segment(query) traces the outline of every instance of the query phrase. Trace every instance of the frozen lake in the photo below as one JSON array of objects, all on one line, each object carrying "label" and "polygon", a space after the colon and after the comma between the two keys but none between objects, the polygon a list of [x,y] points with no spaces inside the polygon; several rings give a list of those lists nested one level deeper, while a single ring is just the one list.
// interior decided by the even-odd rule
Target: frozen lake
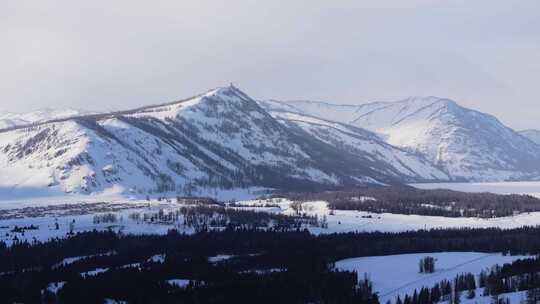
[{"label": "frozen lake", "polygon": [[528,194],[540,198],[540,181],[532,181],[528,182],[502,182],[480,183],[435,183],[413,184],[410,185],[421,189],[448,189],[466,192],[490,192],[498,194]]}]

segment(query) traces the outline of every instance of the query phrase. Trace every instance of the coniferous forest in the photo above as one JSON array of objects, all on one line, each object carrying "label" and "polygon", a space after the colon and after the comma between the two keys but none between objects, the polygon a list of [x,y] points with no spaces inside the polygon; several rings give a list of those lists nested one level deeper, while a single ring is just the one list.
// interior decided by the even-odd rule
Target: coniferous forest
[{"label": "coniferous forest", "polygon": [[[121,235],[111,232],[90,232],[77,234],[66,239],[58,239],[42,243],[19,242],[10,246],[0,244],[0,293],[3,303],[102,303],[106,298],[132,303],[370,303],[379,303],[368,278],[362,273],[339,271],[333,267],[337,260],[353,257],[411,253],[450,251],[503,252],[509,254],[540,254],[540,228],[527,227],[509,230],[489,229],[459,229],[390,233],[347,233],[315,236],[303,230],[285,232],[230,227],[222,231],[202,231],[193,235],[180,234],[174,230],[165,235]],[[483,274],[487,292],[495,294],[510,290],[522,290],[529,287],[539,287],[536,270],[540,268],[540,260],[532,259],[518,262]],[[465,277],[456,279],[461,291],[471,289],[470,281]],[[447,295],[440,284],[434,299]],[[63,286],[55,293],[50,291],[51,283]],[[424,268],[437,267],[426,260]],[[507,277],[524,277],[508,283]],[[170,284],[178,279],[185,283]],[[434,302],[430,300],[411,304]],[[427,299],[424,290],[422,299]]]},{"label": "coniferous forest", "polygon": [[275,197],[286,197],[294,201],[311,201],[322,200],[328,202],[330,208],[337,210],[355,210],[376,213],[413,214],[431,216],[492,218],[510,216],[523,213],[540,211],[540,199],[529,195],[511,194],[505,195],[490,193],[470,193],[441,189],[426,190],[405,186],[379,187],[358,187],[335,191],[303,192],[280,193]]}]

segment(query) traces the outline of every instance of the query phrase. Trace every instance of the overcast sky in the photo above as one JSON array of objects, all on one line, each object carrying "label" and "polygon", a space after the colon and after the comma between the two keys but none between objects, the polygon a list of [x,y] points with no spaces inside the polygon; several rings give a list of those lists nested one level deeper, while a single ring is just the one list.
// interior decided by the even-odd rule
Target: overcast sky
[{"label": "overcast sky", "polygon": [[0,0],[0,109],[21,112],[46,107],[73,107],[99,111],[128,108],[187,97],[231,82],[255,98],[306,99],[355,104],[381,100],[395,100],[414,95],[434,95],[453,99],[466,106],[496,115],[504,122],[517,129],[540,128],[540,1],[449,0],[343,1],[313,0],[227,1],[178,0],[174,1],[18,1]]}]

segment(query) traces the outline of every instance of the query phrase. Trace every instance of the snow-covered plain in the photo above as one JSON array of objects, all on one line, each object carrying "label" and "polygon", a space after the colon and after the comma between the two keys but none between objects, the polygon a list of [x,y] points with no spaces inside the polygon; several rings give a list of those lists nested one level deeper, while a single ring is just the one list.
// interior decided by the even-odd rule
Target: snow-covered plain
[{"label": "snow-covered plain", "polygon": [[[359,275],[359,279],[363,279],[365,272],[373,282],[375,291],[379,293],[379,298],[381,303],[385,303],[389,300],[394,301],[398,295],[403,299],[404,295],[408,294],[412,295],[415,289],[419,290],[423,287],[427,287],[431,288],[435,284],[443,280],[451,280],[457,275],[464,273],[469,273],[478,274],[483,270],[491,267],[497,264],[501,265],[515,260],[530,257],[524,256],[506,256],[499,254],[494,254],[474,252],[442,252],[438,253],[429,253],[394,255],[387,256],[352,258],[336,262],[336,268],[342,270],[357,271]],[[419,260],[426,256],[431,256],[436,258],[436,269],[435,273],[429,274],[423,274],[419,273],[418,264]]]},{"label": "snow-covered plain", "polygon": [[[128,201],[109,203],[84,203],[79,201],[77,205],[56,206],[48,207],[41,205],[36,209],[0,209],[0,239],[10,244],[16,236],[17,240],[44,241],[49,239],[66,237],[70,231],[74,233],[95,230],[107,230],[120,231],[126,234],[164,234],[172,228],[185,233],[194,233],[193,228],[182,226],[182,218],[174,222],[152,222],[139,219],[134,219],[130,216],[135,213],[144,214],[157,214],[161,210],[166,213],[175,212],[181,208],[191,206],[171,200],[167,201],[145,200]],[[386,213],[378,214],[361,211],[347,210],[329,210],[326,202],[322,201],[306,202],[297,207],[291,200],[275,198],[266,200],[252,200],[240,201],[226,208],[231,208],[288,215],[304,214],[318,217],[320,222],[325,222],[327,227],[319,226],[305,227],[315,234],[320,234],[346,232],[371,232],[375,231],[392,232],[397,232],[437,228],[497,228],[508,229],[526,226],[540,226],[540,212],[525,213],[513,216],[487,219],[462,217],[456,218],[433,216],[407,215]],[[94,217],[105,214],[114,214],[117,220],[113,222],[96,222]],[[14,231],[16,227],[28,227],[33,226],[22,233]]]},{"label": "snow-covered plain", "polygon": [[[130,219],[130,214],[136,213],[145,214],[143,213],[155,214],[161,210],[167,213],[177,211],[182,205],[170,203],[155,203],[137,204],[130,208],[124,208],[119,210],[103,212],[92,212],[84,214],[58,214],[58,217],[51,213],[44,216],[13,218],[0,220],[0,240],[10,244],[13,242],[15,237],[19,240],[23,240],[34,241],[32,240],[44,241],[55,238],[61,238],[69,236],[70,231],[74,233],[96,230],[110,230],[130,234],[164,234],[171,229],[176,229],[186,233],[194,233],[193,228],[181,227],[180,223],[169,223],[155,222],[151,223],[147,221]],[[95,223],[94,216],[105,214],[113,214],[117,217],[117,222],[105,222]],[[36,229],[25,229],[24,233],[16,232],[13,231],[15,227],[27,227],[32,225]]]},{"label": "snow-covered plain", "polygon": [[[14,199],[0,202],[0,240],[11,243],[15,236],[19,239],[44,241],[56,237],[66,237],[71,230],[75,233],[85,231],[110,229],[130,234],[163,234],[172,228],[187,233],[194,233],[193,229],[185,227],[178,223],[152,222],[131,219],[129,214],[140,213],[174,212],[187,205],[170,200],[143,199],[110,194],[95,196],[76,195],[48,197],[33,199]],[[431,216],[390,214],[391,213],[375,214],[361,211],[341,210],[330,211],[324,201],[305,202],[295,209],[291,200],[275,198],[266,200],[255,199],[238,201],[232,208],[252,210],[288,215],[305,214],[316,216],[327,223],[327,227],[307,227],[313,234],[320,234],[342,232],[369,232],[376,231],[393,232],[437,228],[485,228],[496,227],[506,229],[540,225],[540,212],[525,213],[514,216],[488,219],[474,218],[454,218]],[[438,188],[448,188],[462,191],[528,194],[540,196],[540,182],[507,182],[503,183],[480,183],[460,184],[456,183],[434,184],[414,184],[419,188],[429,189]],[[94,222],[94,216],[113,213],[119,221],[113,223]],[[256,194],[256,188],[246,192],[232,191],[224,194],[228,197],[247,198]],[[15,227],[27,227],[33,225],[32,229],[25,229],[24,234],[13,231]],[[373,199],[367,197],[358,199]]]},{"label": "snow-covered plain", "polygon": [[[388,232],[398,232],[425,229],[440,228],[490,228],[494,227],[498,228],[507,229],[516,228],[526,226],[535,226],[540,225],[540,212],[525,213],[514,216],[485,219],[481,218],[470,218],[466,217],[454,218],[435,216],[407,215],[386,213],[376,214],[362,211],[346,210],[334,210],[332,213],[328,208],[326,202],[320,201],[303,203],[300,212],[312,215],[316,215],[320,218],[326,217],[328,224],[328,228],[314,227],[310,228],[310,231],[315,234],[319,234],[341,232],[356,232],[354,231],[367,232],[379,231]],[[296,213],[292,205],[291,201],[284,199],[274,199],[272,200],[256,200],[239,202],[238,204],[248,206],[247,208],[292,215]]]},{"label": "snow-covered plain", "polygon": [[[484,296],[481,294],[482,288],[475,291],[477,296],[473,299],[467,299],[463,294],[461,297],[461,304],[489,304],[493,303],[493,296]],[[522,291],[520,292],[504,293],[499,295],[498,299],[508,299],[510,302],[512,304],[526,303],[526,291]]]},{"label": "snow-covered plain", "polygon": [[[187,233],[194,233],[194,229],[183,226],[180,221],[172,223],[143,221],[129,216],[135,213],[173,212],[187,205],[171,200],[150,200],[113,198],[108,202],[103,202],[103,197],[95,197],[89,201],[84,201],[84,197],[80,196],[74,201],[66,200],[61,198],[43,199],[37,204],[31,203],[20,205],[15,201],[0,204],[0,215],[4,214],[7,218],[0,221],[0,239],[10,244],[15,236],[20,239],[45,241],[52,238],[68,236],[70,231],[77,232],[95,230],[107,230],[120,231],[127,234],[164,234],[172,228]],[[470,218],[453,218],[429,216],[388,214],[390,213],[376,214],[366,212],[338,210],[330,211],[325,201],[306,202],[299,205],[287,199],[274,198],[265,200],[256,199],[240,201],[226,208],[244,209],[288,215],[303,214],[313,215],[326,222],[328,227],[307,227],[313,234],[362,231],[366,232],[377,231],[395,232],[433,228],[488,227],[511,228],[540,225],[540,212],[524,214],[508,217],[490,219]],[[450,279],[461,273],[470,272],[477,274],[482,270],[497,264],[504,264],[523,257],[473,252],[452,253],[444,252],[356,258],[339,261],[335,264],[337,269],[358,271],[360,279],[367,272],[374,283],[375,291],[379,292],[381,304],[394,299],[399,295],[409,294],[422,286],[429,287],[444,279]],[[418,274],[418,260],[427,255],[435,257],[437,271],[433,274]],[[510,189],[500,193],[531,193],[537,183],[500,183]],[[472,300],[462,298],[462,304],[491,303],[491,297],[481,297],[482,292],[478,289],[476,298]],[[114,214],[118,220],[114,223],[96,222],[95,215]],[[524,297],[524,292],[500,296],[509,298],[512,303],[519,303]],[[72,208],[79,206],[91,206],[87,209],[81,208],[76,213],[66,210],[58,209],[59,205],[67,203]],[[228,254],[209,257],[210,262],[218,262],[231,258]],[[190,281],[173,278],[168,283],[172,285],[185,286]],[[18,214],[28,214],[27,207],[38,207],[36,216],[27,216],[19,217]],[[107,269],[96,269],[82,274],[90,277],[103,272]],[[154,262],[162,263],[166,256],[156,255],[149,259]],[[14,227],[28,227],[35,226],[22,232],[14,232]],[[71,257],[61,263],[69,263],[85,257]],[[48,286],[52,290],[57,291],[61,286],[61,284]],[[456,184],[436,184],[442,188]],[[369,197],[359,197],[358,200],[373,200]],[[139,267],[141,264],[136,263],[125,267]]]}]

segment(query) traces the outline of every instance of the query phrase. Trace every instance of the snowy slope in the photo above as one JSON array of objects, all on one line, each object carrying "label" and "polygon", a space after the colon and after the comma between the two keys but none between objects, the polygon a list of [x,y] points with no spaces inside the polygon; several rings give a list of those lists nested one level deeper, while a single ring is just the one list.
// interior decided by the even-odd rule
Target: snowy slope
[{"label": "snowy slope", "polygon": [[[384,173],[407,179],[416,180],[448,180],[449,176],[434,166],[420,155],[412,153],[390,145],[386,143],[375,134],[369,131],[348,125],[321,119],[315,117],[294,113],[278,111],[270,113],[277,119],[284,124],[292,127],[296,126],[320,140],[342,150],[352,153],[358,157],[374,164],[373,166],[385,170]],[[376,166],[377,163],[386,165]]]},{"label": "snowy slope", "polygon": [[346,105],[334,104],[317,101],[298,100],[288,101],[268,100],[264,100],[259,102],[262,107],[271,112],[286,112],[299,113],[321,118],[332,121],[335,121],[345,123],[349,123],[357,117],[358,106],[354,105]]},{"label": "snowy slope", "polygon": [[[289,177],[330,184],[338,183],[335,177],[310,166],[308,155],[298,147],[287,141],[286,134],[273,119],[238,91],[227,87],[190,100],[163,106],[151,107],[123,115],[108,115],[68,120],[0,133],[0,166],[5,174],[0,177],[0,187],[25,190],[46,188],[71,193],[91,193],[120,188],[116,190],[145,193],[151,191],[179,191],[187,193],[198,186],[218,187],[247,186],[260,183],[273,186],[270,182],[264,183],[258,179],[266,178],[285,166],[293,166],[287,170]],[[255,168],[262,165],[258,172],[248,172],[247,167]]]},{"label": "snowy slope", "polygon": [[[499,254],[495,254],[475,252],[436,252],[432,253],[423,253],[368,257],[354,258],[343,260],[336,262],[336,268],[342,270],[353,271],[357,271],[359,275],[359,279],[363,279],[363,274],[367,273],[373,282],[374,290],[379,293],[379,297],[380,303],[385,303],[390,299],[393,303],[399,295],[402,300],[406,294],[412,295],[415,289],[418,291],[423,287],[431,288],[437,283],[443,280],[452,280],[458,275],[465,273],[472,273],[477,275],[482,271],[497,265],[501,266],[519,259],[529,258],[529,256],[510,256]],[[431,274],[423,274],[418,272],[418,261],[425,256],[433,256],[436,260],[436,271]]]},{"label": "snowy slope", "polygon": [[270,101],[261,102],[265,108],[275,111],[294,111],[305,114],[345,123],[370,130],[378,134],[390,144],[420,153],[433,163],[443,168],[452,178],[476,181],[495,181],[537,179],[540,175],[540,148],[530,140],[505,126],[493,116],[465,108],[450,100],[434,97],[414,97],[396,102],[378,102],[354,106],[332,105],[327,103],[303,101],[282,102]]},{"label": "snowy slope", "polygon": [[72,109],[55,109],[47,108],[25,113],[0,112],[0,129],[4,129],[19,126],[26,125],[37,122],[42,122],[50,120],[71,117],[87,114],[91,114],[89,112]]},{"label": "snowy slope", "polygon": [[526,137],[532,141],[540,145],[540,130],[537,130],[531,129],[529,130],[525,130],[518,132],[522,135]]},{"label": "snowy slope", "polygon": [[504,180],[538,178],[540,170],[540,148],[500,122],[493,116],[461,107],[451,100],[432,97],[410,99],[394,103],[380,103],[370,104],[360,107],[357,118],[351,123],[358,126],[362,126],[385,135],[389,143],[421,152],[434,162],[446,168],[449,173],[456,177],[460,177],[471,180]]},{"label": "snowy slope", "polygon": [[380,159],[373,161],[336,147],[330,142],[281,124],[244,93],[233,86],[214,90],[190,99],[162,105],[145,107],[135,110],[65,119],[0,132],[0,171],[6,174],[0,175],[0,194],[6,199],[17,193],[36,193],[46,195],[66,193],[91,193],[114,192],[139,194],[169,192],[191,195],[200,189],[228,189],[253,187],[293,189],[374,183],[399,183],[404,181],[434,179],[442,174],[420,164],[412,164],[426,171],[421,174],[403,173],[395,168],[413,162],[407,158],[399,165],[400,158],[386,157],[395,164],[388,164]]}]

